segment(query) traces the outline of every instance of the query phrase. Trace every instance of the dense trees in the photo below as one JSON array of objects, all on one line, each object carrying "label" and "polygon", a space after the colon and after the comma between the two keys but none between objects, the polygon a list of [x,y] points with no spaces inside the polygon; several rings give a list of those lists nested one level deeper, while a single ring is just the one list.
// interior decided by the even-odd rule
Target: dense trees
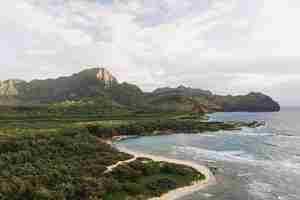
[{"label": "dense trees", "polygon": [[75,199],[75,194],[80,193],[84,185],[89,183],[90,176],[96,179],[101,178],[101,173],[106,170],[106,166],[113,164],[120,160],[127,160],[132,156],[118,152],[110,146],[105,144],[100,144],[95,137],[85,133],[76,132],[69,132],[55,136],[36,136],[28,137],[22,136],[15,138],[1,138],[0,143],[0,199],[14,200],[21,199]]},{"label": "dense trees", "polygon": [[15,137],[1,136],[0,141],[0,200],[98,200],[102,199],[105,200],[121,200],[129,197],[132,199],[142,199],[159,195],[171,189],[182,186],[188,185],[193,181],[204,177],[196,171],[187,167],[166,163],[157,162],[147,159],[140,159],[125,165],[119,166],[109,173],[104,173],[109,165],[115,164],[119,161],[131,159],[132,156],[119,152],[107,144],[100,142],[98,138],[89,134],[83,129],[65,131],[62,133],[51,135],[19,136]]},{"label": "dense trees", "polygon": [[155,162],[149,159],[142,158],[125,165],[119,166],[108,175],[110,181],[112,186],[114,187],[108,186],[112,192],[107,197],[105,194],[104,199],[115,199],[113,200],[124,199],[121,194],[129,196],[136,197],[132,199],[146,199],[150,197],[159,196],[171,190],[188,185],[195,181],[205,179],[205,176],[199,173],[195,170],[189,167],[184,166],[170,163],[162,162]]}]

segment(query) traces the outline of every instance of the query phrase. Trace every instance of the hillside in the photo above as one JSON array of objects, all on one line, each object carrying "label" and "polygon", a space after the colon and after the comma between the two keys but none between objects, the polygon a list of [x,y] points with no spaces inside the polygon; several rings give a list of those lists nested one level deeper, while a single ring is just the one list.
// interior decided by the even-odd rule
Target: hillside
[{"label": "hillside", "polygon": [[172,104],[174,107],[174,102],[176,102],[176,106],[184,110],[184,108],[189,107],[194,110],[198,106],[204,107],[210,111],[240,112],[266,112],[279,111],[281,106],[270,97],[261,93],[252,92],[246,95],[240,95],[236,96],[228,95],[226,96],[216,95],[209,91],[198,89],[189,88],[189,87],[180,86],[176,88],[163,88],[154,90],[149,96],[150,103],[161,107],[165,109],[172,107]]},{"label": "hillside", "polygon": [[50,108],[66,110],[72,112],[72,110],[85,111],[86,107],[90,111],[99,112],[111,109],[123,110],[164,111],[202,112],[213,111],[256,111],[279,111],[281,106],[271,98],[261,93],[252,93],[242,96],[224,96],[216,95],[207,90],[189,88],[182,86],[175,88],[159,88],[150,93],[143,92],[138,86],[128,83],[119,83],[117,79],[107,70],[103,68],[91,68],[72,75],[55,79],[37,80],[33,80],[29,82],[13,79],[0,82],[0,106],[50,106]]}]

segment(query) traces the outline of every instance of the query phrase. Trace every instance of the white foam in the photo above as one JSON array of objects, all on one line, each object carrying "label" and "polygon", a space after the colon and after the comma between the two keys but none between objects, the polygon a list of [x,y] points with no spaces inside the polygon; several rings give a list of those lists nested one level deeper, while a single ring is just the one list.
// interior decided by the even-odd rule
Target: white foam
[{"label": "white foam", "polygon": [[201,195],[205,197],[206,198],[210,198],[214,196],[214,195],[207,193],[202,193]]},{"label": "white foam", "polygon": [[252,173],[241,173],[237,175],[239,176],[237,177],[249,177],[254,174]]},{"label": "white foam", "polygon": [[237,131],[230,131],[229,133],[237,135],[246,136],[275,136],[276,134],[268,132],[254,132],[255,129],[245,128],[241,129],[243,130]]},{"label": "white foam", "polygon": [[300,137],[300,136],[293,135],[281,134],[277,134],[277,137],[281,138],[279,137],[283,138],[292,139],[298,139],[299,141]]},{"label": "white foam", "polygon": [[213,133],[212,134],[206,133],[207,134],[201,133],[201,137],[218,137],[218,135]]},{"label": "white foam", "polygon": [[273,188],[274,189],[272,185],[267,183],[260,182],[256,180],[255,180],[249,184],[248,187],[249,187],[248,191],[253,195],[261,199],[268,199],[275,196],[273,192]]},{"label": "white foam", "polygon": [[220,134],[228,135],[232,135],[249,136],[276,136],[276,134],[274,133],[269,132],[265,132],[259,131],[261,132],[255,132],[256,129],[250,128],[243,128],[240,130],[221,130],[213,133],[207,132],[204,135],[202,132],[201,136],[215,136],[215,137],[220,136]]},{"label": "white foam", "polygon": [[252,155],[248,154],[244,151],[218,151],[210,150],[199,148],[187,146],[188,147],[182,146],[175,146],[176,149],[179,153],[188,154],[193,157],[193,159],[197,160],[203,158],[207,158],[211,160],[223,161],[236,162],[251,162],[255,161]]},{"label": "white foam", "polygon": [[238,130],[228,131],[224,130],[218,131],[214,133],[201,133],[201,137],[216,137],[220,136],[220,134],[232,135],[247,136],[274,136],[276,135],[272,133],[262,132],[254,132],[249,131],[242,129],[244,130]]},{"label": "white foam", "polygon": [[273,170],[285,172],[292,172],[296,174],[300,174],[300,163],[296,161],[298,160],[292,159],[280,160],[276,161],[272,160],[260,160],[256,159],[253,155],[241,150],[242,151],[218,151],[210,150],[199,148],[188,146],[174,146],[176,152],[180,154],[187,155],[194,160],[199,160],[203,161],[204,160],[232,162],[238,163],[242,163],[250,165],[259,166],[273,171]]},{"label": "white foam", "polygon": [[255,180],[248,185],[249,188],[248,189],[249,193],[259,198],[260,199],[275,199],[273,198],[280,200],[298,200],[299,198],[296,194],[292,194],[287,192],[279,192],[277,188],[271,184],[262,182]]},{"label": "white foam", "polygon": [[280,171],[283,171],[292,172],[296,174],[300,174],[300,163],[294,162],[294,160],[283,160],[285,161],[280,161],[279,160],[277,169]]}]

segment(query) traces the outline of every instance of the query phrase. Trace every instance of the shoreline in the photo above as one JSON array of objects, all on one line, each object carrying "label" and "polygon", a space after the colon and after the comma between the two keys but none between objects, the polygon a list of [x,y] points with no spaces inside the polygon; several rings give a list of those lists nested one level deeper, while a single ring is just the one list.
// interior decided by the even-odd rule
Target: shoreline
[{"label": "shoreline", "polygon": [[191,185],[179,188],[172,190],[165,194],[159,197],[154,197],[147,200],[175,200],[183,197],[193,193],[208,186],[216,184],[216,180],[214,176],[208,167],[189,161],[180,160],[169,158],[158,156],[142,153],[131,150],[125,147],[121,147],[116,145],[112,145],[120,151],[131,155],[134,156],[134,159],[141,157],[152,159],[153,161],[162,162],[167,162],[176,164],[185,165],[193,168],[204,175],[205,175],[205,180],[198,181],[191,184]]}]

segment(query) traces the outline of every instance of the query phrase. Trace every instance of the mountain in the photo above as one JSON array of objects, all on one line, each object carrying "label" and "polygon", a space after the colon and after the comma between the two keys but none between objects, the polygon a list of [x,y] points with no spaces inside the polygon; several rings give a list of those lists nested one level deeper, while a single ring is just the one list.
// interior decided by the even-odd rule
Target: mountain
[{"label": "mountain", "polygon": [[280,110],[280,105],[276,102],[270,97],[261,93],[252,92],[246,95],[242,95],[234,96],[230,95],[226,96],[216,95],[209,91],[205,90],[189,88],[189,87],[180,86],[176,88],[163,88],[154,90],[149,96],[150,104],[155,104],[161,107],[166,110],[174,105],[174,101],[176,101],[176,106],[184,106],[180,109],[189,105],[194,108],[197,106],[203,107],[210,111],[240,112],[271,112]]},{"label": "mountain", "polygon": [[252,112],[265,112],[280,111],[280,107],[279,103],[275,102],[272,98],[264,94],[252,92],[246,95],[230,96],[232,95],[225,96],[221,96],[215,95],[213,101],[215,104],[221,106],[225,112],[241,112],[245,111]]},{"label": "mountain", "polygon": [[[91,68],[66,77],[61,77],[56,79],[34,80],[27,82],[20,80],[7,80],[0,83],[0,105],[12,105],[19,104],[23,105],[30,104],[47,104],[55,101],[74,100],[80,99],[84,97],[109,96],[113,91],[118,90],[117,95],[121,96],[125,92],[125,96],[132,95],[131,91],[129,91],[132,86],[127,84],[119,84],[116,78],[107,70],[103,68]],[[124,85],[126,86],[126,90],[121,90]],[[136,86],[133,90],[137,90]]]},{"label": "mountain", "polygon": [[164,88],[159,88],[153,91],[153,94],[156,95],[166,95],[166,94],[170,95],[174,94],[175,95],[194,96],[204,95],[207,96],[212,95],[212,92],[208,91],[209,90],[196,89],[190,88],[182,85],[176,88],[172,88],[168,87]]},{"label": "mountain", "polygon": [[7,80],[0,83],[0,106],[20,106],[55,105],[55,108],[69,106],[70,110],[75,109],[79,106],[87,106],[92,110],[96,107],[103,109],[111,107],[125,108],[130,110],[157,111],[191,111],[196,112],[219,111],[228,111],[232,112],[239,111],[276,111],[280,110],[280,105],[268,96],[261,93],[252,93],[242,96],[225,96],[215,95],[211,92],[207,90],[197,89],[181,86],[174,88],[159,88],[150,93],[145,93],[137,86],[126,82],[120,83],[109,71],[104,68],[94,68],[81,71],[70,76],[61,77],[56,79],[34,80],[28,82],[21,80]]}]

